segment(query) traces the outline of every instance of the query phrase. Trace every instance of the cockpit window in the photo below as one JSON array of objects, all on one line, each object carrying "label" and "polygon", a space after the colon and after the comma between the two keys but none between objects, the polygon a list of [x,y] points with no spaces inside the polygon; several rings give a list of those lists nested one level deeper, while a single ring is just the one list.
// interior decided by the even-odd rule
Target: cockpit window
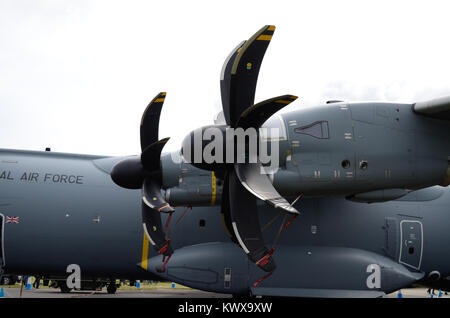
[{"label": "cockpit window", "polygon": [[326,121],[319,121],[308,125],[300,127],[298,127],[294,129],[295,133],[303,134],[312,136],[313,137],[321,139],[329,139],[329,129],[328,122]]},{"label": "cockpit window", "polygon": [[281,116],[276,114],[268,119],[261,127],[259,130],[261,136],[263,140],[287,140],[287,135],[286,128],[284,124],[284,122]]}]

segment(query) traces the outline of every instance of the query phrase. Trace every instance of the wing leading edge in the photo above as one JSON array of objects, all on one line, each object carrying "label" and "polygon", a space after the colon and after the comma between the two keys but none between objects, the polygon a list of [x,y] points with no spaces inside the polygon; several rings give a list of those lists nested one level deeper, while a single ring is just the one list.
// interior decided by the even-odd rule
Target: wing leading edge
[{"label": "wing leading edge", "polygon": [[450,96],[446,96],[438,98],[427,101],[418,102],[413,105],[413,109],[416,113],[424,115],[438,119],[450,120]]}]

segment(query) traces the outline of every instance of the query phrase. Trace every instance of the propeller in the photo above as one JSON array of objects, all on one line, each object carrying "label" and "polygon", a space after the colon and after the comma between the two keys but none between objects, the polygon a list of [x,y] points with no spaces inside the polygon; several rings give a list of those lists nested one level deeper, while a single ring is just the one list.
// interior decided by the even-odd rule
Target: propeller
[{"label": "propeller", "polygon": [[[290,214],[300,213],[276,191],[266,173],[258,155],[258,150],[251,152],[249,142],[244,141],[245,145],[240,145],[241,149],[245,149],[245,159],[242,164],[235,160],[231,163],[221,164],[193,160],[192,155],[195,151],[195,136],[209,127],[204,127],[193,132],[183,140],[182,153],[186,160],[202,169],[213,170],[225,179],[221,203],[221,211],[225,226],[233,241],[238,242],[251,261],[267,272],[272,272],[276,266],[272,257],[273,249],[268,250],[265,245],[262,236],[257,209],[257,198]],[[275,26],[267,25],[254,34],[249,40],[241,42],[229,55],[223,64],[220,80],[221,95],[223,111],[226,125],[217,126],[225,134],[228,129],[239,129],[246,130],[252,127],[259,135],[259,129],[266,120],[281,109],[298,98],[292,95],[283,95],[254,104],[254,100],[258,76],[262,61],[275,29]],[[225,149],[236,148],[238,143],[225,136]],[[202,142],[202,148],[207,146]]]},{"label": "propeller", "polygon": [[128,189],[142,189],[142,201],[141,199],[143,229],[150,242],[157,252],[165,256],[169,256],[174,252],[170,244],[170,239],[166,239],[161,220],[161,213],[171,213],[175,211],[165,200],[161,194],[162,176],[162,172],[160,158],[161,152],[169,138],[158,140],[159,119],[166,93],[161,92],[149,103],[142,116],[140,127],[140,133],[141,153],[140,157],[133,157],[122,160],[114,166],[111,172],[111,179],[119,186]]},{"label": "propeller", "polygon": [[[264,55],[274,32],[275,26],[267,25],[262,28],[247,41],[240,43],[231,53],[223,65],[220,84],[223,109],[226,122],[230,127],[247,129],[251,127],[257,130],[268,118],[288,104],[297,99],[297,96],[285,95],[273,98],[254,105],[256,86],[260,68]],[[258,159],[255,163],[236,163],[227,170],[224,184],[228,185],[228,189],[224,189],[225,197],[229,202],[222,200],[222,210],[229,215],[236,239],[251,261],[267,272],[271,272],[277,267],[271,255],[274,250],[268,250],[263,241],[257,210],[257,198],[262,200],[276,208],[280,208],[288,213],[295,214],[300,213],[280,196],[271,183],[267,175],[262,174],[262,164]]]},{"label": "propeller", "polygon": [[[248,256],[249,259],[265,271],[271,272],[277,267],[272,257],[273,249],[268,250],[263,240],[257,209],[257,199],[261,200],[284,212],[296,215],[300,213],[276,191],[267,175],[257,153],[251,153],[249,142],[244,141],[245,159],[243,163],[235,161],[231,163],[219,164],[204,162],[197,166],[202,169],[213,170],[224,179],[223,195],[221,202],[221,211],[227,228],[231,234],[233,240],[239,244]],[[214,126],[224,133],[229,129],[245,129],[253,128],[259,135],[259,128],[271,116],[298,98],[292,95],[283,95],[254,104],[255,91],[260,68],[265,53],[276,27],[267,25],[254,34],[249,40],[241,42],[230,54],[223,65],[220,83],[223,111],[226,125]],[[112,180],[118,185],[126,189],[142,189],[142,218],[144,231],[150,242],[159,253],[170,257],[173,251],[162,227],[161,213],[171,213],[175,210],[165,201],[161,193],[162,175],[160,156],[163,148],[169,138],[158,140],[158,131],[160,115],[166,93],[160,93],[150,103],[143,114],[140,128],[141,156],[128,158],[115,165],[111,172]],[[192,160],[191,141],[200,129],[193,132],[183,141],[182,154],[186,161],[196,165]],[[234,140],[224,139],[227,150],[230,142],[235,147]],[[209,145],[202,142],[202,147]]]}]

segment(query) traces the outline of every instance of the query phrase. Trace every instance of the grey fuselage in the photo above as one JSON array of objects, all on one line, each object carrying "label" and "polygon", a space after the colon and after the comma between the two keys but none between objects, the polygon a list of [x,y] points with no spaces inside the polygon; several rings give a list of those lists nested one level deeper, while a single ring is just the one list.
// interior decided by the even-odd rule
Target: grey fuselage
[{"label": "grey fuselage", "polygon": [[[50,277],[65,277],[68,264],[79,264],[83,277],[102,278],[155,279],[155,275],[136,265],[146,258],[156,256],[156,252],[150,248],[144,252],[144,235],[141,220],[141,191],[123,189],[114,184],[109,174],[111,167],[121,158],[1,149],[0,154],[0,213],[7,217],[18,217],[18,223],[10,222],[4,224],[4,253],[5,269],[7,273],[42,275]],[[341,195],[315,196],[305,197],[294,205],[302,213],[280,236],[276,246],[318,246],[355,248],[383,255],[412,269],[427,274],[437,270],[441,276],[440,284],[445,284],[445,277],[450,276],[450,257],[445,250],[450,243],[448,208],[450,204],[450,191],[446,188],[437,186],[412,192],[395,201],[368,204],[349,201]],[[174,249],[206,242],[230,242],[221,221],[219,198],[212,201],[209,197],[205,200],[213,206],[198,206],[188,210],[183,218],[175,226],[176,221],[185,209],[184,205],[177,207],[171,226],[171,239]],[[333,159],[334,154],[332,149],[326,154],[315,153],[298,157],[299,163],[314,165],[315,159],[322,160],[331,177],[336,174],[330,163],[335,161],[340,164],[341,158]],[[404,242],[400,232],[405,221],[418,223],[421,230],[414,242]],[[281,170],[278,178],[276,174],[274,183],[279,191],[292,196],[295,191],[285,182],[293,182],[291,173],[283,182]],[[406,171],[405,178],[413,180],[412,185],[418,188],[428,186],[427,182],[438,182],[445,167],[440,167],[430,180],[418,181]],[[258,208],[261,216],[261,224],[265,224],[280,211],[261,204]],[[263,233],[268,245],[275,238],[281,218]],[[362,190],[373,190],[363,174],[360,181]],[[320,187],[317,180],[311,183],[310,194],[315,194]],[[365,148],[368,156],[375,156],[377,150]],[[178,170],[164,173],[178,179]],[[295,148],[291,153],[290,165],[295,158]],[[436,141],[436,145],[445,147],[445,142]],[[426,157],[426,153],[421,149],[418,156]],[[359,159],[354,157],[352,163],[356,165]],[[402,156],[409,156],[406,147]],[[293,119],[286,115],[286,123]],[[203,175],[209,179],[209,172]],[[399,149],[391,149],[394,154]],[[347,177],[341,182],[349,182]],[[380,167],[381,175],[385,173]]]}]

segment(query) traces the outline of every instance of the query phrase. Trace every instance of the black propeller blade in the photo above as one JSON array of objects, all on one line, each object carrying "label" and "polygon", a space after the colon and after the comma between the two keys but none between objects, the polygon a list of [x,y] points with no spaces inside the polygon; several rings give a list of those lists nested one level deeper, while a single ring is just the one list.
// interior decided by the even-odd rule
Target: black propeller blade
[{"label": "black propeller blade", "polygon": [[165,98],[166,93],[162,92],[155,97],[148,105],[143,114],[140,127],[141,154],[140,158],[129,158],[122,161],[115,165],[111,172],[111,177],[116,184],[127,189],[142,189],[142,218],[144,231],[150,242],[158,253],[169,256],[173,253],[169,240],[167,239],[162,226],[160,213],[171,213],[175,210],[166,202],[161,193],[162,177],[162,172],[160,160],[161,152],[169,138],[158,140],[158,129],[160,115]]},{"label": "black propeller blade", "polygon": [[144,149],[153,143],[158,141],[159,123],[160,116],[162,108],[165,98],[166,94],[165,92],[161,92],[150,102],[144,111],[141,119],[140,128],[140,136],[141,150],[143,153]]},{"label": "black propeller blade", "polygon": [[[231,222],[234,235],[233,239],[237,240],[249,258],[263,270],[270,272],[277,268],[271,255],[274,250],[268,250],[264,243],[258,217],[256,197],[289,213],[296,214],[300,213],[278,194],[264,171],[257,154],[246,154],[246,157],[256,158],[256,163],[236,163],[228,168],[225,178],[222,201],[222,211],[225,220],[229,219],[227,229]],[[264,55],[272,37],[275,27],[267,25],[254,34],[249,40],[241,43],[233,50],[223,65],[220,83],[224,116],[227,124],[233,128],[253,128],[257,131],[266,120],[280,109],[294,101],[298,97],[290,95],[285,95],[273,98],[254,105],[256,86],[260,68]]]},{"label": "black propeller blade", "polygon": [[226,172],[223,177],[224,182],[223,185],[223,189],[221,200],[221,212],[222,222],[225,229],[226,233],[234,244],[239,244],[239,242],[233,229],[231,215],[231,213],[229,193],[228,188],[229,190],[229,177],[228,172]]},{"label": "black propeller blade", "polygon": [[247,41],[240,44],[225,62],[223,69],[223,73],[221,77],[221,89],[223,108],[224,114],[227,124],[234,128],[243,111],[253,104],[255,95],[257,81],[261,64],[265,53],[274,32],[276,26],[266,25],[257,32]]},{"label": "black propeller blade", "polygon": [[232,221],[232,225],[234,233],[240,245],[251,261],[255,263],[264,270],[270,272],[276,268],[275,262],[269,254],[269,251],[266,247],[263,240],[259,218],[257,211],[257,200],[255,196],[244,188],[237,176],[235,170],[230,170],[229,175],[229,186],[230,214]]},{"label": "black propeller blade", "polygon": [[[192,153],[191,142],[195,132],[203,132],[199,129],[190,134],[183,143],[182,153],[186,160],[194,165],[198,164],[203,169],[216,170],[217,175],[223,176],[224,183],[221,209],[226,227],[233,241],[238,242],[251,260],[265,271],[271,272],[277,267],[271,255],[274,249],[268,250],[263,241],[257,209],[257,198],[289,213],[298,214],[297,210],[278,194],[265,173],[258,153],[250,153],[250,143],[244,140],[244,152],[245,163],[220,163],[215,165],[205,161],[194,162],[188,153]],[[224,117],[228,126],[222,125],[220,131],[226,134],[226,129],[238,128],[244,130],[251,128],[255,130],[257,135],[262,124],[280,109],[294,101],[298,97],[290,95],[285,95],[270,99],[254,105],[255,90],[262,61],[276,27],[267,25],[254,34],[250,39],[239,44],[230,54],[223,65],[220,83]],[[175,210],[165,200],[160,191],[162,185],[161,152],[168,139],[158,140],[158,128],[160,115],[165,97],[165,93],[161,93],[153,99],[144,112],[141,122],[140,130],[142,155],[138,158],[128,158],[117,164],[111,172],[112,179],[120,186],[131,189],[142,189],[142,216],[144,230],[150,242],[161,255],[170,256],[173,251],[162,227],[160,212],[171,213]],[[224,139],[227,144],[226,148],[235,141]],[[202,143],[202,150],[207,143]]]},{"label": "black propeller blade", "polygon": [[169,240],[166,240],[161,220],[161,217],[159,213],[155,213],[154,209],[150,208],[143,200],[142,203],[142,214],[143,228],[146,235],[152,245],[158,253],[167,256],[172,255],[173,251]]}]

